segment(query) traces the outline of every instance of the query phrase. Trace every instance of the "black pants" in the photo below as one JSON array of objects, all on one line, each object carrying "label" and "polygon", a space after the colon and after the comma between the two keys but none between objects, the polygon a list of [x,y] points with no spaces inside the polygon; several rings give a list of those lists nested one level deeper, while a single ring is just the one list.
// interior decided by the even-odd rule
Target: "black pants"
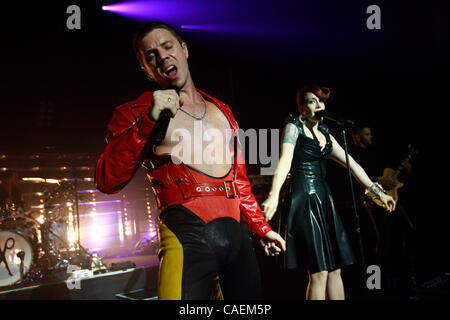
[{"label": "black pants", "polygon": [[160,243],[160,256],[161,260],[158,289],[159,299],[196,299],[200,300],[211,299],[214,285],[214,280],[218,278],[221,294],[226,299],[261,299],[262,293],[259,269],[254,251],[251,244],[247,227],[242,217],[240,223],[229,217],[214,219],[207,224],[192,212],[181,205],[168,207],[160,216],[161,225],[159,229]]}]

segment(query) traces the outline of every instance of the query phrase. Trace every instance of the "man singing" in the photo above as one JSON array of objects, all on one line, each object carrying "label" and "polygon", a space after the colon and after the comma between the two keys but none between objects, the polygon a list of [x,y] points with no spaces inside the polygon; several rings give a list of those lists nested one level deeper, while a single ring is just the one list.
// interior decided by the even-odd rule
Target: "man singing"
[{"label": "man singing", "polygon": [[[186,44],[172,27],[162,22],[153,22],[143,25],[134,35],[133,46],[141,67],[148,77],[157,84],[159,90],[144,93],[134,101],[129,102],[116,108],[107,128],[107,145],[97,162],[96,173],[96,182],[98,189],[105,193],[115,193],[121,190],[132,178],[141,164],[147,169],[161,212],[159,219],[160,263],[158,290],[159,299],[211,299],[213,279],[219,279],[221,293],[225,299],[256,299],[262,296],[258,264],[249,237],[249,231],[257,236],[267,255],[274,255],[285,249],[285,242],[278,234],[272,231],[252,193],[241,151],[237,139],[238,126],[228,106],[209,95],[195,88],[188,66],[188,49]],[[164,139],[160,145],[153,144],[151,132],[164,109],[170,110],[172,117]],[[206,145],[198,142],[199,129],[201,138],[211,141]]]}]

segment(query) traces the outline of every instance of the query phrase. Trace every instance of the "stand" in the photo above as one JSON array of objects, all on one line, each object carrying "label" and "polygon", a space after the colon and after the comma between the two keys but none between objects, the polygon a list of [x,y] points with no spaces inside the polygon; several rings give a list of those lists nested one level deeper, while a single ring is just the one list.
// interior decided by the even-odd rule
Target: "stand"
[{"label": "stand", "polygon": [[74,189],[75,209],[76,218],[77,232],[77,236],[75,249],[77,253],[78,252],[81,246],[80,235],[80,223],[79,206],[78,187],[78,179],[80,179],[77,171],[75,171],[74,178]]},{"label": "stand", "polygon": [[[92,260],[92,255],[88,251],[88,250],[81,245],[80,232],[80,221],[79,206],[78,185],[78,181],[82,179],[81,175],[79,174],[77,170],[74,170],[74,188],[73,193],[74,191],[75,209],[76,218],[77,232],[77,236],[75,248],[75,256],[70,261],[83,268],[90,267],[90,260]],[[86,257],[89,257],[89,263],[86,259]],[[81,252],[83,252],[84,256],[81,255]]]},{"label": "stand", "polygon": [[350,187],[351,191],[354,214],[355,229],[358,241],[360,252],[361,266],[361,270],[363,274],[365,270],[365,262],[364,253],[361,235],[360,230],[360,221],[359,216],[357,210],[355,195],[352,176],[350,167],[349,162],[348,150],[346,138],[346,134],[345,127],[341,127],[344,146],[346,160],[347,170],[348,171]]},{"label": "stand", "polygon": [[[27,217],[39,224],[42,238],[42,243],[41,248],[45,254],[38,259],[37,264],[40,268],[39,275],[48,276],[54,271],[62,270],[68,267],[69,264],[76,265],[86,268],[91,266],[91,256],[87,250],[81,246],[80,239],[80,223],[78,203],[79,199],[77,191],[77,178],[75,177],[75,184],[64,182],[60,184],[54,189],[49,189],[44,192],[45,196],[44,202],[45,216],[45,222],[41,224],[31,216]],[[75,252],[71,256],[69,253],[70,247],[66,240],[61,238],[52,231],[51,224],[55,218],[49,214],[57,205],[61,205],[61,202],[65,202],[75,200],[76,227],[78,231],[75,246]],[[67,251],[66,257],[63,257],[60,251],[50,238],[50,234],[55,239],[59,240],[65,247]]]}]

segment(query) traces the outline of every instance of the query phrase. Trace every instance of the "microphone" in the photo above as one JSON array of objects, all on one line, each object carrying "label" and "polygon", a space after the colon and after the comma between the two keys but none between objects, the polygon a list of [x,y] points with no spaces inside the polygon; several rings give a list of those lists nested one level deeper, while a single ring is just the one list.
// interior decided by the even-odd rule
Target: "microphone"
[{"label": "microphone", "polygon": [[[162,142],[166,134],[171,117],[172,113],[169,109],[165,109],[161,111],[161,112],[158,119],[155,124],[152,131],[152,136],[151,138],[154,144],[154,145],[159,146]],[[180,91],[179,87],[174,86],[170,86],[166,89],[172,89],[176,91],[177,95],[179,95]]]},{"label": "microphone", "polygon": [[340,126],[352,127],[355,126],[355,122],[351,120],[343,118],[342,116],[332,113],[326,110],[322,110],[315,113],[315,117],[318,118],[324,118],[330,120],[334,122]]}]

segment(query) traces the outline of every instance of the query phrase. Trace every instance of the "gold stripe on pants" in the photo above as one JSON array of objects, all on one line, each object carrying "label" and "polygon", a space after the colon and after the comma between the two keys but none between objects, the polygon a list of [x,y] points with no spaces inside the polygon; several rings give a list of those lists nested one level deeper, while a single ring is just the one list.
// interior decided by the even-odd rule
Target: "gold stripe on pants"
[{"label": "gold stripe on pants", "polygon": [[158,298],[161,300],[181,300],[182,288],[183,260],[183,248],[180,242],[176,236],[165,224],[161,224],[159,228],[160,238],[160,254],[161,260],[160,260],[158,292]]}]

